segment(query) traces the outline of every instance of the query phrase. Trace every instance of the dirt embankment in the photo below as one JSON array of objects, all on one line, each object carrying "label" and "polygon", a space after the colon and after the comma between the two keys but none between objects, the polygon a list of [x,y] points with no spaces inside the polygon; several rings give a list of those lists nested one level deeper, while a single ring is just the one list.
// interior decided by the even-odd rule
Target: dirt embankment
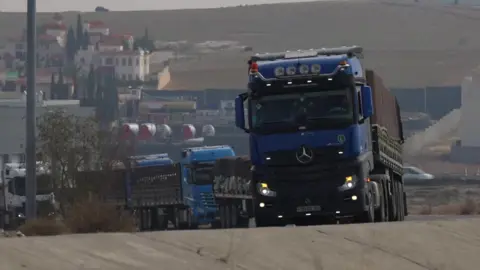
[{"label": "dirt embankment", "polygon": [[478,240],[480,236],[479,226],[480,220],[471,218],[452,221],[412,222],[375,224],[285,228],[267,228],[255,229],[180,231],[131,234],[120,233],[112,234],[68,235],[52,237],[35,237],[4,239],[0,240],[0,259],[4,268],[9,270],[32,269],[41,270],[64,269],[103,269],[153,269],[161,265],[163,269],[250,269],[254,270],[303,269],[353,269],[385,270],[394,265],[396,270],[435,269],[475,269],[480,263]]}]

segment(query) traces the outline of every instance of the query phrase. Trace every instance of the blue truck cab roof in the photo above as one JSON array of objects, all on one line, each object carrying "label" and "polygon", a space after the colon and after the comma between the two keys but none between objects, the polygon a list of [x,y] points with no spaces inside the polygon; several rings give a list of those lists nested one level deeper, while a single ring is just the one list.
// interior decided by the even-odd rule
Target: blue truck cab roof
[{"label": "blue truck cab roof", "polygon": [[356,80],[364,80],[364,75],[363,68],[359,60],[364,50],[358,46],[351,46],[349,47],[327,48],[306,50],[290,51],[279,53],[267,53],[257,54],[251,57],[249,61],[250,68],[249,71],[249,82],[261,80],[266,82],[273,81],[303,78],[308,79],[315,77],[331,77],[335,75],[340,71],[354,76]]},{"label": "blue truck cab roof", "polygon": [[134,161],[136,167],[140,167],[159,166],[170,165],[174,163],[173,160],[169,158],[167,153],[163,153],[159,154],[148,155],[136,156],[131,156],[130,159]]},{"label": "blue truck cab roof", "polygon": [[235,153],[232,147],[225,145],[221,145],[217,146],[207,146],[187,148],[182,151],[182,155],[181,164],[190,164],[196,162],[207,162],[214,161],[220,158],[226,157],[235,156]]}]

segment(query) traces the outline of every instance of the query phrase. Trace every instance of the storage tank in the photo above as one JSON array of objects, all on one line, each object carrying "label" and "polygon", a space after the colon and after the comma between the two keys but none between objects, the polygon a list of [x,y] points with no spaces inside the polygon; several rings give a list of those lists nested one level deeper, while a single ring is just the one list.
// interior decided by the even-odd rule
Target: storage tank
[{"label": "storage tank", "polygon": [[152,123],[145,123],[140,125],[138,137],[136,137],[140,140],[150,140],[155,136],[156,132],[156,125]]},{"label": "storage tank", "polygon": [[184,124],[182,128],[183,136],[183,140],[189,140],[195,138],[196,132],[196,131],[195,127],[191,124]]},{"label": "storage tank", "polygon": [[120,137],[123,139],[129,139],[136,138],[139,132],[139,125],[135,123],[126,123],[122,125],[122,129]]}]

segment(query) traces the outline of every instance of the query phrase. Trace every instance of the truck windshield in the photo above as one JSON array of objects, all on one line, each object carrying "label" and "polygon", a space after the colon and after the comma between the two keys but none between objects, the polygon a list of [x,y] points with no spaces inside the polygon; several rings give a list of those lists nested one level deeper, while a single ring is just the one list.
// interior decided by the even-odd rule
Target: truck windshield
[{"label": "truck windshield", "polygon": [[252,126],[255,131],[277,131],[280,129],[298,128],[300,126],[307,126],[308,129],[320,129],[333,128],[339,125],[348,125],[352,124],[354,120],[353,111],[353,102],[351,95],[347,89],[342,90],[326,91],[310,93],[287,94],[261,97],[252,101]]},{"label": "truck windshield", "polygon": [[193,183],[197,185],[209,185],[213,184],[214,175],[213,173],[213,169],[214,165],[212,164],[198,164],[194,166],[192,176]]}]

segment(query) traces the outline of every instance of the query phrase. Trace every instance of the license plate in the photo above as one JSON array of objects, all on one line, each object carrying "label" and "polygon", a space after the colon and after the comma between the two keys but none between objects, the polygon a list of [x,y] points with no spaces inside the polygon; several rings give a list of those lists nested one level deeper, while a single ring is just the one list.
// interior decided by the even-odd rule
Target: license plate
[{"label": "license plate", "polygon": [[321,211],[321,207],[318,205],[313,205],[309,206],[301,206],[297,207],[297,212],[306,212]]}]

